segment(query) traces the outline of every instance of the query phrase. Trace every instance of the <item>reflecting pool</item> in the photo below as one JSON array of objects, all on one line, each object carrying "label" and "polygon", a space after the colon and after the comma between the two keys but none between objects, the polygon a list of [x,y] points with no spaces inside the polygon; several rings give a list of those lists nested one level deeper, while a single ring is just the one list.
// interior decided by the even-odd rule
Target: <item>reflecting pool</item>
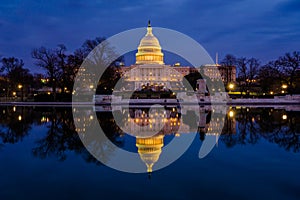
[{"label": "reflecting pool", "polygon": [[[141,107],[135,107],[125,110],[121,107],[115,110],[109,107],[83,107],[86,115],[79,118],[73,117],[72,107],[63,107],[1,106],[0,114],[0,199],[18,199],[22,198],[35,199],[144,199],[220,199],[251,199],[255,198],[266,199],[300,199],[300,193],[300,151],[300,107],[228,107],[224,117],[212,116],[215,111],[208,107],[202,107],[198,110],[193,109],[183,112],[177,106],[165,108],[163,112],[159,110],[151,110],[147,106]],[[90,145],[96,148],[98,157],[109,160],[109,152],[114,153],[118,148],[137,154],[142,167],[146,173],[125,173],[108,167],[94,157],[86,148],[81,139],[88,137],[84,135],[85,130],[96,120],[109,140],[115,146],[109,149],[106,143],[90,141]],[[166,167],[158,170],[155,169],[164,157],[165,149],[173,140],[193,134],[195,137],[192,143],[179,159]],[[217,145],[203,158],[199,159],[199,150],[204,142],[211,138],[215,139]],[[82,122],[82,126],[75,126],[75,120]],[[114,119],[119,116],[120,122]],[[190,120],[200,118],[200,120]]]}]

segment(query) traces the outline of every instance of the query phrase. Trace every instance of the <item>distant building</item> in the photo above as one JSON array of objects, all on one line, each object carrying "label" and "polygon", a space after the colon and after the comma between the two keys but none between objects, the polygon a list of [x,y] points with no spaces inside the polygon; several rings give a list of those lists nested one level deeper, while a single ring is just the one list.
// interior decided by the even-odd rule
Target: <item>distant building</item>
[{"label": "distant building", "polygon": [[175,63],[173,67],[173,69],[174,69],[178,72],[184,76],[185,76],[191,73],[192,68],[193,69],[198,70],[194,68],[189,66],[181,66],[180,63]]},{"label": "distant building", "polygon": [[203,68],[204,74],[209,77],[211,78],[209,79],[215,80],[219,79],[221,77],[222,80],[225,85],[229,84],[230,83],[235,83],[236,81],[236,67],[234,66],[225,66],[217,64],[213,65],[206,65],[202,66]]}]

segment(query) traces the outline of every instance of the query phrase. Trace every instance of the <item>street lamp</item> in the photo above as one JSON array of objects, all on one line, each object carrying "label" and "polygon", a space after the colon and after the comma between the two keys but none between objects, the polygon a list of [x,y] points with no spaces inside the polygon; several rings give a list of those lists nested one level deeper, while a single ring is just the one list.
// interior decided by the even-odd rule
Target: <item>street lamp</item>
[{"label": "street lamp", "polygon": [[281,93],[284,94],[286,89],[287,89],[288,86],[285,84],[282,85],[282,89]]},{"label": "street lamp", "polygon": [[229,92],[232,92],[230,91],[234,90],[234,84],[233,83],[229,83],[228,88],[229,88]]},{"label": "street lamp", "polygon": [[23,101],[23,85],[22,84],[18,84],[18,89],[22,90],[21,91],[21,101]]}]

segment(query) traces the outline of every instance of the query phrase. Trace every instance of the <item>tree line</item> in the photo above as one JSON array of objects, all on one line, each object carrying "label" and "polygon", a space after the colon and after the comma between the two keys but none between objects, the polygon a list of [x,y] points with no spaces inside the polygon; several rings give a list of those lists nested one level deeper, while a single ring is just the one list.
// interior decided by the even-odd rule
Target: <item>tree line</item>
[{"label": "tree line", "polygon": [[[86,40],[81,47],[72,52],[68,52],[66,46],[61,43],[54,48],[49,48],[42,46],[38,48],[34,48],[31,53],[35,66],[44,69],[45,74],[32,74],[28,69],[24,68],[24,61],[15,57],[5,57],[1,58],[0,67],[0,95],[8,97],[12,95],[13,91],[18,91],[23,93],[30,94],[30,89],[37,90],[44,86],[50,87],[52,90],[51,94],[54,101],[57,99],[57,93],[67,94],[71,95],[72,90],[75,77],[81,65],[90,52],[94,50],[106,38],[100,37],[90,40]],[[256,58],[237,57],[228,53],[220,63],[225,66],[236,66],[237,70],[237,78],[236,83],[240,92],[247,95],[258,85],[260,92],[268,93],[276,88],[280,88],[282,85],[286,85],[286,93],[292,94],[296,93],[300,93],[299,88],[300,79],[299,76],[300,58],[300,54],[297,50],[291,53],[287,53],[275,60],[271,61],[264,65]],[[117,68],[116,62],[123,62],[124,58],[121,56],[110,65],[103,75],[98,84],[97,89],[99,93],[110,94],[116,83],[121,76],[120,72]],[[100,49],[99,52],[109,54],[114,53],[112,48],[107,47]],[[42,78],[45,82],[40,82]],[[101,57],[96,59],[103,59]]]},{"label": "tree line", "polygon": [[258,59],[254,58],[250,58],[242,57],[238,58],[231,54],[226,55],[220,64],[227,66],[236,66],[237,70],[237,82],[240,92],[247,94],[256,86],[258,85],[262,93],[267,93],[272,92],[275,88],[280,88],[283,86],[287,93],[290,94],[300,93],[299,87],[300,79],[300,51],[295,51],[291,53],[287,53],[275,60],[269,62],[263,65]]},{"label": "tree line", "polygon": [[[1,58],[0,65],[0,87],[3,88],[0,92],[1,95],[8,97],[12,95],[12,91],[20,91],[28,93],[29,88],[36,90],[44,86],[51,87],[51,94],[54,101],[56,100],[58,91],[64,94],[71,94],[75,77],[81,65],[85,59],[99,44],[106,39],[102,37],[98,37],[91,40],[89,39],[84,42],[81,47],[72,52],[68,52],[66,46],[62,44],[57,45],[55,48],[49,48],[42,46],[38,48],[34,48],[31,52],[31,56],[34,60],[34,65],[44,70],[46,72],[42,74],[31,74],[28,68],[24,68],[24,61],[15,57],[5,57]],[[112,88],[120,76],[118,70],[116,70],[116,63],[124,60],[122,56],[109,65],[109,66],[104,73],[100,82],[97,88],[99,90],[106,90],[103,88]],[[105,47],[105,49],[100,49],[107,53],[111,51],[110,47]]]}]

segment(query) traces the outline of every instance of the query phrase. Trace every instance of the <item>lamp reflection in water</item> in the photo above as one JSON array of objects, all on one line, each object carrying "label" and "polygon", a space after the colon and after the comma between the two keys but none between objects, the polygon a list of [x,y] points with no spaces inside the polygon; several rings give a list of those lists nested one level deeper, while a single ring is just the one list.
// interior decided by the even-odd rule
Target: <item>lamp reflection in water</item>
[{"label": "lamp reflection in water", "polygon": [[285,114],[283,114],[282,117],[283,120],[286,120],[287,119],[287,115]]},{"label": "lamp reflection in water", "polygon": [[212,119],[211,115],[213,111],[209,109],[200,109],[200,119],[197,132],[198,132],[201,141],[204,141],[206,136],[211,136],[211,137],[215,136],[217,146],[218,144],[218,140],[221,134],[236,134],[236,127],[235,110],[231,108],[230,107],[225,118],[222,118],[222,116],[217,114],[214,119],[213,117]]},{"label": "lamp reflection in water", "polygon": [[231,118],[234,117],[234,111],[230,110],[228,114],[230,118],[231,116]]}]

